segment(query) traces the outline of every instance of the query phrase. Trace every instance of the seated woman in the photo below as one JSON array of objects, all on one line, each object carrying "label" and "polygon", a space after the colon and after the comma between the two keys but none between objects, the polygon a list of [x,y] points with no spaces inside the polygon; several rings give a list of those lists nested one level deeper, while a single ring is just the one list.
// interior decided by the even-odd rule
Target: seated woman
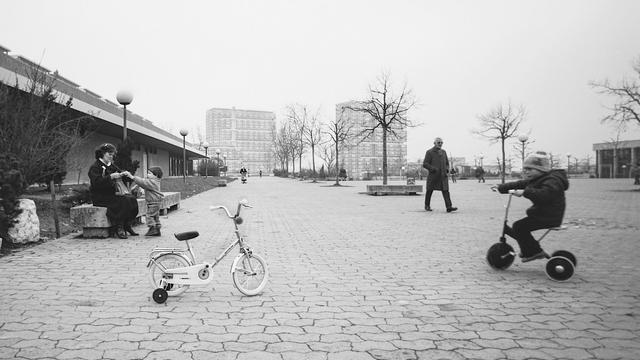
[{"label": "seated woman", "polygon": [[137,235],[130,226],[137,216],[138,212],[137,200],[128,197],[116,195],[117,186],[116,181],[124,177],[127,172],[123,172],[112,163],[116,152],[115,146],[109,143],[105,143],[96,148],[95,153],[96,162],[90,167],[88,175],[90,180],[90,189],[93,205],[107,208],[107,216],[112,225],[115,227],[115,234],[122,239],[127,239],[126,231],[133,235]]}]

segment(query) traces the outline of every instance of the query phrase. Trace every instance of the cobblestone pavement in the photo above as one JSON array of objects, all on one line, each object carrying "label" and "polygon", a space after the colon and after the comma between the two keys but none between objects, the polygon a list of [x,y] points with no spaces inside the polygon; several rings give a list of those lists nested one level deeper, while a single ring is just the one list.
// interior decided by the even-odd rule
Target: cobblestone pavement
[{"label": "cobblestone pavement", "polygon": [[[0,259],[0,272],[6,280],[0,292],[0,358],[9,359],[394,359],[638,359],[640,355],[640,280],[639,270],[640,194],[628,180],[572,180],[565,220],[570,229],[552,234],[542,242],[546,250],[568,249],[579,259],[576,274],[564,284],[547,279],[542,260],[524,264],[517,261],[506,271],[493,271],[485,262],[486,249],[498,240],[507,197],[489,191],[490,182],[481,184],[471,180],[451,184],[453,200],[460,212],[446,214],[440,193],[434,193],[431,214],[423,211],[423,196],[370,196],[359,193],[365,190],[364,182],[349,182],[343,187],[297,180],[251,177],[246,185],[235,182],[182,201],[181,208],[162,218],[162,238],[84,239],[71,236],[42,244]],[[160,305],[152,301],[146,266],[148,253],[154,246],[179,246],[172,233],[197,229],[202,236],[192,242],[200,259],[212,260],[231,238],[233,225],[221,213],[208,210],[209,205],[218,204],[234,207],[238,199],[247,197],[255,208],[246,210],[244,229],[255,252],[265,256],[272,276],[262,296],[244,297],[233,287],[229,271],[234,252],[216,267],[213,285],[194,287]],[[514,198],[511,220],[519,218],[528,204],[528,200]]]}]

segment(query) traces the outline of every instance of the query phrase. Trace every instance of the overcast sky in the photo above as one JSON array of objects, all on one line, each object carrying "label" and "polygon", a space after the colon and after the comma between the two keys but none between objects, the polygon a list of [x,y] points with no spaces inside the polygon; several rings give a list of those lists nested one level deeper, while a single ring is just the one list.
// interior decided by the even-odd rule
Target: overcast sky
[{"label": "overcast sky", "polygon": [[[478,125],[477,116],[500,104],[525,105],[528,115],[521,131],[529,132],[536,148],[566,157],[569,152],[582,159],[593,153],[591,144],[608,140],[616,135],[610,126],[600,124],[608,99],[596,93],[587,83],[595,80],[632,78],[632,62],[640,56],[640,1],[589,0],[561,1],[404,1],[350,0],[295,1],[119,1],[39,1],[25,0],[1,2],[0,44],[77,83],[115,102],[116,93],[122,88],[134,91],[134,100],[128,109],[177,134],[181,127],[204,133],[206,110],[215,106],[274,111],[281,120],[285,106],[296,102],[320,109],[325,120],[333,120],[336,103],[366,98],[368,87],[382,71],[389,71],[398,88],[406,82],[421,104],[409,116],[422,126],[409,130],[408,161],[422,157],[436,135],[444,138],[444,148],[453,156],[466,157],[469,164],[480,154],[494,163],[500,148],[471,133]],[[622,138],[640,140],[640,126],[634,125]]]}]

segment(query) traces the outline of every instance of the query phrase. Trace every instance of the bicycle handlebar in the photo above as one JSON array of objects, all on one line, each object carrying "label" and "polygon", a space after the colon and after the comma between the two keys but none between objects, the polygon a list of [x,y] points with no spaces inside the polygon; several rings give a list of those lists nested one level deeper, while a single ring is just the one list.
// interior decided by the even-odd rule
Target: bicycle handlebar
[{"label": "bicycle handlebar", "polygon": [[251,208],[253,207],[247,203],[249,202],[245,199],[238,201],[238,205],[236,215],[232,215],[226,207],[221,205],[211,206],[208,208],[211,210],[223,209],[228,217],[233,219],[234,218],[238,216],[239,216],[241,207],[246,207]]}]

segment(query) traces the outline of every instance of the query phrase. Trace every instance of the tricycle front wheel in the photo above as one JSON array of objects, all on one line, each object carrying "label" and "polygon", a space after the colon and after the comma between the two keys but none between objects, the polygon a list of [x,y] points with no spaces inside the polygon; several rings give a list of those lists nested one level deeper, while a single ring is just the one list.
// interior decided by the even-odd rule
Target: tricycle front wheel
[{"label": "tricycle front wheel", "polygon": [[486,257],[487,263],[493,268],[499,270],[504,270],[511,266],[515,258],[514,253],[514,249],[508,244],[504,242],[498,242],[491,246],[487,252]]}]

